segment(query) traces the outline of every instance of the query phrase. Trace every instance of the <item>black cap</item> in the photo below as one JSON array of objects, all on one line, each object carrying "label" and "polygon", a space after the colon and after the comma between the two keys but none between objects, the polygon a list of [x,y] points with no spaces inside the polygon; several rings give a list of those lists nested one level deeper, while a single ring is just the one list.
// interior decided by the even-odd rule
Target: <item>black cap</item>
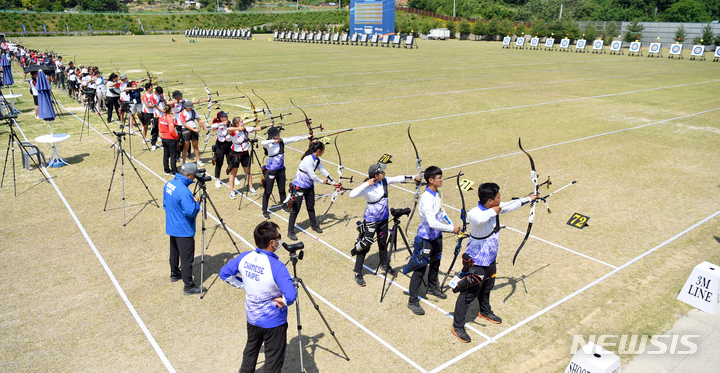
[{"label": "black cap", "polygon": [[228,117],[228,113],[224,112],[225,111],[220,111],[217,116],[217,118]]},{"label": "black cap", "polygon": [[268,129],[267,134],[267,136],[269,139],[273,138],[281,133],[281,129],[280,127],[272,126]]},{"label": "black cap", "polygon": [[177,90],[172,93],[172,96],[174,99],[183,95],[182,94],[179,90]]}]

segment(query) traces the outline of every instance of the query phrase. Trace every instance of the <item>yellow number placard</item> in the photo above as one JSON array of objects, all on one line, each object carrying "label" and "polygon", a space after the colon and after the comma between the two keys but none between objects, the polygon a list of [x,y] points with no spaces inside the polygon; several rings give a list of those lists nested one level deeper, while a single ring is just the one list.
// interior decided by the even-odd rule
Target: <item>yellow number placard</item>
[{"label": "yellow number placard", "polygon": [[472,187],[474,184],[474,182],[466,179],[462,179],[460,182],[460,189],[465,192],[467,192],[473,189]]},{"label": "yellow number placard", "polygon": [[384,154],[378,161],[377,163],[380,164],[387,164],[392,163],[390,159],[392,158],[392,155],[386,154]]},{"label": "yellow number placard", "polygon": [[588,225],[587,223],[590,217],[578,213],[574,213],[571,217],[567,223],[567,224],[577,228],[579,229],[583,229],[584,227]]}]

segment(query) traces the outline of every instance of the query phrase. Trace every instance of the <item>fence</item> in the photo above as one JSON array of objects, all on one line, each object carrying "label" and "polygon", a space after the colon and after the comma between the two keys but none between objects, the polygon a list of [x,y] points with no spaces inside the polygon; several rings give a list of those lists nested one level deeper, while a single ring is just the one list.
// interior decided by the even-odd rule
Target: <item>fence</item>
[{"label": "fence", "polygon": [[[709,24],[703,23],[685,23],[663,22],[641,22],[645,29],[641,32],[643,36],[641,40],[645,43],[649,43],[658,41],[657,37],[664,47],[668,47],[676,42],[675,33],[682,25],[687,34],[686,38],[680,43],[687,47],[692,47],[694,38],[702,35],[702,29]],[[581,21],[577,23],[583,31],[590,25],[595,26],[600,35],[612,23],[616,23],[616,30],[621,30],[617,33],[624,35],[628,30],[629,22]],[[710,24],[714,34],[720,33],[720,24]],[[616,37],[618,35],[611,35]]]},{"label": "fence", "polygon": [[[444,21],[452,21],[458,23],[464,20],[468,21],[470,23],[482,22],[486,23],[492,21],[478,18],[462,17],[454,17],[442,15],[432,12],[408,7],[396,6],[396,12],[402,12],[420,15],[433,18]],[[532,28],[532,23],[528,22],[523,22],[513,21],[514,28],[521,24],[523,24],[528,29]]]}]

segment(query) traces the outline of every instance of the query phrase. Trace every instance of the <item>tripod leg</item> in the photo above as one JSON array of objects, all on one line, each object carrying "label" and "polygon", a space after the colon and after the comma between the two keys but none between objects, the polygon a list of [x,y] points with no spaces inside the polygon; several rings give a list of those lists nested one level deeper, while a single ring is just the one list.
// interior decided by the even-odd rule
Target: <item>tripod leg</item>
[{"label": "tripod leg", "polygon": [[9,153],[10,155],[10,148],[12,144],[13,139],[11,135],[9,138],[4,165],[2,178],[0,181],[0,189],[4,183],[4,178],[7,164]]},{"label": "tripod leg", "polygon": [[[401,230],[399,230],[399,232],[405,244],[409,254],[412,255],[412,252],[409,245],[404,232]],[[397,227],[398,229],[400,228],[398,227]]]},{"label": "tripod leg", "polygon": [[118,150],[115,155],[115,162],[110,182],[108,189],[108,193],[107,193],[105,205],[103,211],[106,211],[107,204],[108,202],[109,196],[114,178],[120,154]]},{"label": "tripod leg", "polygon": [[[300,316],[299,303],[299,297],[295,302],[296,306],[297,326],[298,336],[299,354],[301,369],[301,373],[305,373],[303,358],[303,353],[301,333],[302,328]],[[300,287],[296,283],[296,288]],[[300,281],[299,278],[298,281]],[[304,289],[304,284],[303,287]]]},{"label": "tripod leg", "polygon": [[12,158],[13,180],[14,188],[14,192],[15,198],[17,195],[17,185],[15,169],[15,165],[14,148],[14,142],[11,135],[10,139]]},{"label": "tripod leg", "polygon": [[145,188],[148,192],[156,206],[159,208],[159,205],[154,197],[150,191],[147,185],[142,178],[139,173],[139,172],[135,166],[131,159],[123,149],[121,148],[120,150],[125,157],[127,157],[128,161],[138,176]]},{"label": "tripod leg", "polygon": [[203,195],[207,200],[210,204],[214,211],[223,228],[226,232],[237,252],[240,254],[240,252],[237,246],[237,245],[229,231],[215,206],[206,191],[203,188]]},{"label": "tripod leg", "polygon": [[[343,353],[343,354],[348,362],[350,360],[345,351],[338,340],[334,332],[323,315],[314,299],[307,288],[301,278],[296,278],[298,282],[303,288],[309,299],[313,305],[313,306],[320,316],[330,333],[333,337]],[[299,322],[299,309],[298,312],[298,325],[300,325]]]},{"label": "tripod leg", "polygon": [[[120,153],[121,171],[121,193],[122,197],[123,215],[123,226],[126,226],[125,208],[126,208],[125,202],[124,185],[124,159]],[[121,147],[120,151],[124,154],[124,152]]]},{"label": "tripod leg", "polygon": [[202,209],[201,210],[202,214],[201,233],[201,250],[200,273],[200,288],[201,292],[200,297],[202,300],[204,296],[203,286],[204,280],[204,260],[205,240],[205,236],[206,228],[205,224],[207,213],[207,206],[206,202],[205,195],[201,195],[201,205]]}]

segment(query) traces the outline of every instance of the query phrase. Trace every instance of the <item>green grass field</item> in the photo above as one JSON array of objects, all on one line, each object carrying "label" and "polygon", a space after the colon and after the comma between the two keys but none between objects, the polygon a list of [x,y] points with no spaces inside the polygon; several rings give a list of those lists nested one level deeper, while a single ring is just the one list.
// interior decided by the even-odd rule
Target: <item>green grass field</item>
[{"label": "green grass field", "polygon": [[[548,199],[552,214],[539,204],[531,236],[513,267],[511,259],[527,228],[528,208],[503,216],[497,280],[491,299],[494,312],[505,320],[498,326],[477,318],[478,304],[472,304],[467,318],[471,344],[460,343],[450,332],[456,295],[421,303],[427,315],[416,317],[406,307],[409,278],[400,272],[383,302],[379,302],[383,278],[366,271],[367,288],[359,288],[352,279],[354,260],[349,254],[356,235],[355,222],[362,219],[364,202],[341,195],[321,222],[324,234],[299,233],[307,249],[298,270],[351,359],[348,363],[305,294],[300,294],[305,368],[310,372],[453,372],[562,371],[569,361],[573,334],[661,334],[690,307],[674,299],[694,266],[703,261],[719,263],[718,141],[720,137],[719,64],[697,61],[504,49],[497,43],[461,41],[420,42],[418,50],[270,42],[265,35],[253,41],[200,39],[197,44],[158,35],[52,39],[67,61],[99,66],[106,76],[113,70],[110,60],[133,79],[146,76],[139,59],[163,80],[180,80],[186,98],[206,98],[201,78],[223,99],[254,90],[277,112],[293,112],[286,121],[302,120],[302,114],[290,105],[290,98],[328,131],[355,128],[337,138],[346,175],[362,181],[368,166],[385,153],[394,155],[387,175],[416,174],[414,153],[406,132],[409,124],[424,167],[439,165],[448,177],[462,171],[470,181],[499,183],[503,200],[532,192],[529,160],[517,147],[518,137],[533,158],[541,181],[550,175],[553,185],[543,195],[577,179],[577,183]],[[96,116],[89,121],[93,129],[79,138],[84,108],[57,90],[54,95],[69,112],[53,121],[53,132],[72,135],[58,150],[73,165],[48,171],[57,190],[34,171],[17,169],[17,198],[9,167],[0,196],[4,202],[0,276],[2,307],[0,362],[3,371],[107,371],[152,372],[170,369],[185,372],[234,372],[239,368],[245,341],[244,293],[216,280],[219,268],[238,253],[227,236],[209,216],[203,285],[210,288],[205,299],[182,295],[182,284],[168,282],[168,241],[162,208],[155,207],[131,166],[124,167],[128,225],[123,228],[120,183],[112,184],[107,211],[103,211],[114,160],[113,137]],[[250,249],[253,228],[261,221],[260,195],[231,201],[226,186],[219,190],[210,185],[208,191],[241,252]],[[161,151],[149,152],[134,136],[131,150],[138,171],[160,205],[164,181]],[[50,132],[47,123],[34,119],[28,89],[18,74],[12,91],[20,93],[18,125],[29,140]],[[289,313],[288,345],[284,372],[299,371],[299,354],[294,306]],[[461,201],[453,180],[443,187],[446,212],[458,224]],[[413,207],[413,184],[390,189],[391,207]],[[287,150],[288,178],[293,178],[305,142]],[[446,234],[441,271],[448,271],[456,238]],[[245,99],[223,102],[220,108],[240,116],[250,104]],[[338,154],[330,144],[322,161],[335,177]],[[575,212],[591,217],[583,230],[565,224]],[[200,226],[198,222],[195,269],[196,282],[200,281]],[[287,127],[284,136],[308,133],[303,123]],[[287,229],[287,214],[276,208],[272,220]],[[399,251],[391,264],[398,270],[406,263],[407,252]],[[24,38],[24,45],[41,48],[49,42],[39,38]],[[365,264],[374,269],[379,261],[375,245]],[[299,228],[310,228],[304,207],[298,218]],[[465,194],[468,210],[478,202],[474,191]],[[331,201],[324,197],[315,205],[320,215]],[[317,185],[317,194],[332,193],[331,187]],[[255,188],[259,187],[258,167],[254,167]],[[209,167],[210,148],[202,157]],[[263,107],[261,99],[251,96],[256,106]]]}]

